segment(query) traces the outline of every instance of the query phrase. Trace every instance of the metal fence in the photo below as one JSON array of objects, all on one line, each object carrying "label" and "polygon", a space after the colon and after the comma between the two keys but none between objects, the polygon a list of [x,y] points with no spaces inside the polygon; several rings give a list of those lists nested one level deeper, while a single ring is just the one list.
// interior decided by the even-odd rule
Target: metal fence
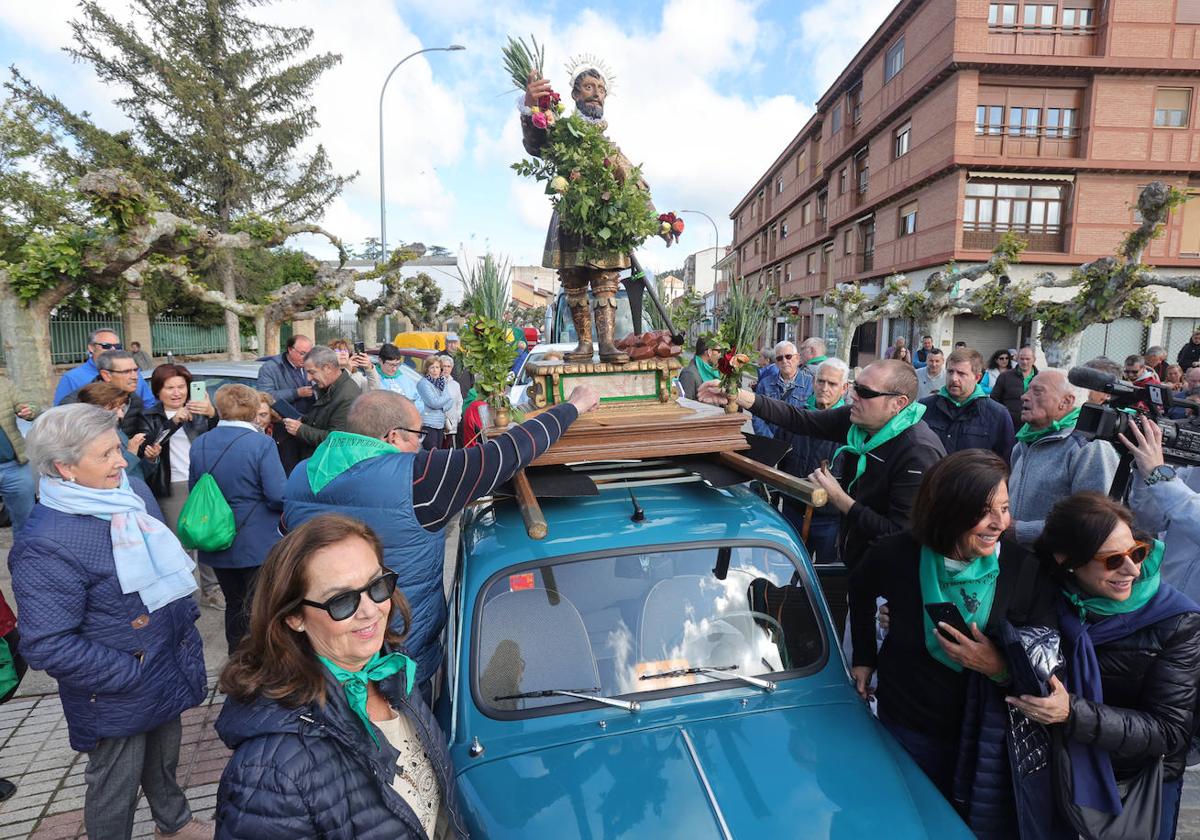
[{"label": "metal fence", "polygon": [[359,326],[357,318],[334,315],[329,315],[316,321],[315,340],[317,344],[327,345],[331,341],[339,338],[343,338],[351,342],[360,340],[369,341],[359,336]]},{"label": "metal fence", "polygon": [[50,322],[51,349],[53,364],[71,364],[83,362],[88,356],[87,344],[90,334],[94,331],[103,329],[113,331],[124,341],[122,321],[119,317],[62,317],[52,314]]},{"label": "metal fence", "polygon": [[1133,318],[1119,318],[1109,324],[1092,324],[1085,328],[1081,334],[1078,359],[1081,363],[1101,355],[1106,356],[1121,365],[1127,356],[1141,353],[1145,350],[1148,331],[1141,321]]},{"label": "metal fence", "polygon": [[[158,316],[151,322],[152,353],[156,356],[164,356],[169,352],[179,355],[193,355],[230,352],[225,323],[209,326],[198,326],[186,317],[172,316]],[[244,350],[247,345],[247,337],[243,336],[241,343]]]}]

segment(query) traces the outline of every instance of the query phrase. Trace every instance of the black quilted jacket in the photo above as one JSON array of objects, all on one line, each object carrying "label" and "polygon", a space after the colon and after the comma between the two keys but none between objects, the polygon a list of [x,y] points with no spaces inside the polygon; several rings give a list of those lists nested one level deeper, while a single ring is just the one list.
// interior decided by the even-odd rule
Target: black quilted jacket
[{"label": "black quilted jacket", "polygon": [[1125,637],[1095,648],[1101,672],[1104,702],[1100,705],[1072,695],[1067,734],[1081,743],[1094,745],[1109,752],[1118,780],[1134,776],[1150,759],[1164,755],[1164,778],[1168,781],[1180,778],[1193,729],[1200,670],[1200,613],[1186,613],[1168,618]]}]

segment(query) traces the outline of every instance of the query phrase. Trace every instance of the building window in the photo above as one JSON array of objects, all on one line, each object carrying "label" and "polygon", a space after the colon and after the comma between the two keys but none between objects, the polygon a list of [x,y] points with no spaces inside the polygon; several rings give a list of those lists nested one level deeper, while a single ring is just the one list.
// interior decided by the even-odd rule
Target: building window
[{"label": "building window", "polygon": [[869,185],[869,162],[865,149],[855,157],[855,164],[858,193],[863,194],[867,192]]},{"label": "building window", "polygon": [[812,220],[812,209],[811,202],[805,202],[801,208],[801,225],[808,225]]},{"label": "building window", "polygon": [[1003,133],[1004,116],[1004,107],[999,105],[979,105],[976,109],[976,116],[975,135],[999,135]]},{"label": "building window", "polygon": [[806,257],[806,275],[812,275],[816,273],[816,252],[810,252]]},{"label": "building window", "polygon": [[806,165],[806,151],[802,151],[797,155],[796,162],[796,175],[797,177],[801,176]]},{"label": "building window", "polygon": [[1009,136],[1017,137],[1022,135],[1030,137],[1037,137],[1041,112],[1041,108],[1010,107],[1007,129]]},{"label": "building window", "polygon": [[785,239],[788,235],[788,225],[786,221],[780,222],[780,239]]},{"label": "building window", "polygon": [[861,82],[859,82],[851,89],[847,95],[847,109],[852,125],[858,125],[861,120],[862,91]]},{"label": "building window", "polygon": [[843,232],[843,255],[850,255],[853,251],[853,229],[848,229]]},{"label": "building window", "polygon": [[816,202],[817,219],[823,222],[827,219],[827,192],[822,192],[818,194]]},{"label": "building window", "polygon": [[918,206],[917,202],[911,202],[900,207],[899,212],[899,224],[898,237],[904,237],[912,235],[916,232],[917,218],[917,210]]},{"label": "building window", "polygon": [[1054,27],[1057,10],[1057,5],[1045,5],[1027,4],[1024,8],[1024,16],[1023,20],[1025,29],[1050,28]]},{"label": "building window", "polygon": [[896,130],[894,137],[894,158],[899,158],[907,154],[909,150],[911,130],[911,123],[906,123]]},{"label": "building window", "polygon": [[836,134],[841,130],[842,124],[842,112],[840,104],[836,104],[832,107],[830,120],[831,128],[831,134]]},{"label": "building window", "polygon": [[873,270],[873,259],[875,239],[875,229],[873,221],[868,221],[861,226],[862,251],[861,270],[866,271]]},{"label": "building window", "polygon": [[898,74],[904,65],[904,39],[902,35],[897,41],[887,52],[885,62],[885,83],[889,81]]},{"label": "building window", "polygon": [[998,234],[1007,231],[1018,232],[1030,240],[1030,249],[1035,251],[1062,250],[1062,222],[1067,187],[1062,183],[982,180],[968,181],[965,190],[963,214],[964,248],[990,248],[994,246],[986,236],[982,239],[971,234]]},{"label": "building window", "polygon": [[777,195],[783,193],[784,187],[784,181],[782,177],[778,177],[776,184],[776,191]]},{"label": "building window", "polygon": [[1186,128],[1189,123],[1191,88],[1160,88],[1156,91],[1154,117],[1154,126],[1159,127],[1177,127]]},{"label": "building window", "polygon": [[848,178],[847,167],[840,168],[838,179],[839,189],[839,195],[845,194],[848,183]]},{"label": "building window", "polygon": [[1094,10],[1090,8],[1064,8],[1062,14],[1062,26],[1064,30],[1069,29],[1081,29],[1091,27],[1094,21]]},{"label": "building window", "polygon": [[760,252],[760,239],[756,235],[753,245],[754,249],[753,251],[754,255],[758,255]]},{"label": "building window", "polygon": [[1078,110],[1073,108],[1062,109],[1058,108],[1047,108],[1045,122],[1045,136],[1049,138],[1059,138],[1070,139],[1078,136]]},{"label": "building window", "polygon": [[989,7],[988,23],[990,27],[1010,27],[1015,26],[1017,17],[1017,4],[991,4]]}]

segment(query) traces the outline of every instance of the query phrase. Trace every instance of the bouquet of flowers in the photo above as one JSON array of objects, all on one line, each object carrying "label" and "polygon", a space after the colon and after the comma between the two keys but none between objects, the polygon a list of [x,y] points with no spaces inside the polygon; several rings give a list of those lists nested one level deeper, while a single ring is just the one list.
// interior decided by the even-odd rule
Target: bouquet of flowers
[{"label": "bouquet of flowers", "polygon": [[673,241],[677,243],[684,229],[684,223],[682,219],[678,218],[674,212],[668,212],[658,216],[660,227],[660,235],[669,240],[673,239]]},{"label": "bouquet of flowers", "polygon": [[[624,166],[619,151],[605,136],[603,124],[586,120],[577,114],[563,116],[565,108],[558,93],[552,91],[530,106],[530,118],[535,128],[546,130],[546,138],[538,157],[517,162],[511,166],[519,174],[545,183],[563,230],[580,238],[583,256],[587,259],[604,259],[614,253],[632,253],[649,237],[657,234],[671,239],[655,215],[639,166]],[[517,88],[524,92],[531,74],[542,77],[545,49],[531,38],[532,47],[511,36],[503,52],[505,66]],[[683,231],[681,223],[673,238]]]},{"label": "bouquet of flowers", "polygon": [[732,281],[721,322],[717,332],[717,341],[723,350],[718,362],[722,390],[731,397],[725,408],[727,413],[737,412],[737,406],[733,399],[741,385],[742,375],[756,372],[750,356],[771,317],[767,303],[748,293],[742,284]]}]

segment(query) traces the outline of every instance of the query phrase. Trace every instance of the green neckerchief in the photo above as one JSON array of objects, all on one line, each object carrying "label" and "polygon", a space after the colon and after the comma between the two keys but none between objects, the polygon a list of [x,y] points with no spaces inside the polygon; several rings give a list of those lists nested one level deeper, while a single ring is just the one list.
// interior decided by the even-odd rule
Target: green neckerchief
[{"label": "green neckerchief", "polygon": [[965,399],[961,402],[955,401],[944,385],[940,390],[938,394],[951,402],[955,407],[960,408],[968,404],[977,399],[988,396],[981,385],[978,382],[973,392]]},{"label": "green neckerchief", "polygon": [[308,461],[307,474],[311,489],[314,494],[318,493],[328,484],[344,472],[362,461],[383,455],[400,453],[400,450],[383,440],[341,431],[333,431],[317,448]]},{"label": "green neckerchief", "polygon": [[718,379],[720,375],[719,371],[715,368],[709,365],[698,355],[695,355],[694,360],[702,382]]},{"label": "green neckerchief", "polygon": [[806,364],[809,366],[817,366],[824,362],[828,359],[828,355],[823,355],[812,358]]},{"label": "green neckerchief", "polygon": [[1081,621],[1085,619],[1085,613],[1107,616],[1132,612],[1146,605],[1157,592],[1160,584],[1160,572],[1164,551],[1164,543],[1155,539],[1151,553],[1142,564],[1140,576],[1132,584],[1130,598],[1120,601],[1098,596],[1082,597],[1078,594],[1064,589],[1066,598],[1079,609]]},{"label": "green neckerchief", "polygon": [[391,374],[387,374],[379,364],[375,364],[375,368],[382,379],[392,379],[400,377],[403,375],[400,368],[404,366],[402,365],[397,368],[395,373]]},{"label": "green neckerchief", "polygon": [[1032,380],[1038,373],[1036,366],[1032,366],[1029,374],[1023,377],[1023,391],[1027,391]]},{"label": "green neckerchief", "polygon": [[[815,394],[810,394],[806,400],[805,407],[811,410],[820,410],[817,407]],[[826,410],[832,410],[843,406],[845,402],[844,397],[840,397],[836,403]]]},{"label": "green neckerchief", "polygon": [[1029,445],[1047,435],[1068,428],[1074,427],[1080,414],[1081,408],[1075,408],[1065,416],[1042,429],[1033,429],[1027,422],[1016,433],[1015,437],[1019,441]]},{"label": "green neckerchief", "polygon": [[409,695],[412,691],[416,670],[416,663],[405,655],[398,652],[383,654],[377,651],[363,668],[356,672],[348,671],[325,657],[318,657],[320,661],[343,687],[351,709],[362,722],[375,744],[379,742],[367,713],[368,682],[378,682],[404,670],[406,682],[405,692]]},{"label": "green neckerchief", "polygon": [[[946,569],[946,558],[926,546],[921,546],[919,569],[919,581],[923,605],[950,601],[959,609],[968,628],[973,622],[982,630],[986,625],[993,603],[999,571],[999,543],[996,549],[990,556],[973,558],[965,568],[956,572]],[[947,655],[938,641],[937,630],[927,612],[923,617],[925,630],[925,647],[932,657],[956,672],[962,672],[962,666]]]},{"label": "green neckerchief", "polygon": [[866,466],[866,454],[874,449],[896,437],[921,420],[927,408],[918,402],[907,406],[895,416],[873,436],[863,428],[852,424],[848,431],[846,444],[838,448],[833,455],[834,460],[842,451],[847,451],[858,456],[858,461],[853,479],[849,482],[848,489],[864,474]]}]

